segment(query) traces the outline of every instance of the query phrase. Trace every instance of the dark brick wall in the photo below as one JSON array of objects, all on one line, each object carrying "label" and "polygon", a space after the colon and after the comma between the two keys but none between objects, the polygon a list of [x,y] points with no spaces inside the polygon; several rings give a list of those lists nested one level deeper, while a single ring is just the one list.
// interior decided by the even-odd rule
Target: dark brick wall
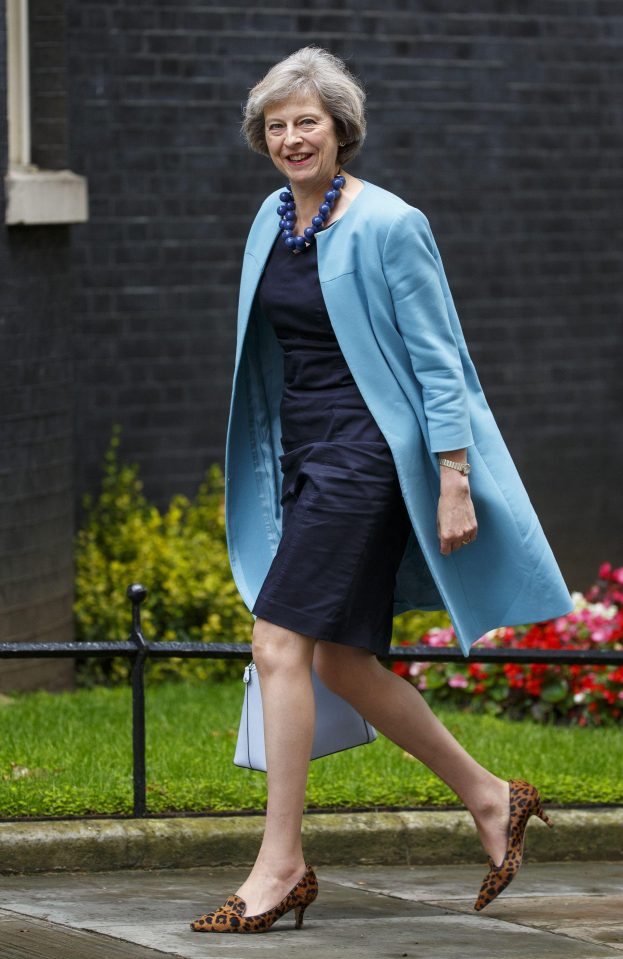
[{"label": "dark brick wall", "polygon": [[[1,292],[0,297],[0,641],[59,641],[72,639],[74,483],[73,470],[73,398],[72,319],[70,305],[71,262],[68,226],[4,226],[4,183],[2,179],[0,251]],[[0,690],[65,687],[72,682],[73,668],[69,661],[42,659],[38,660],[0,660]],[[6,77],[4,19],[0,20],[0,151],[2,170],[7,167]]]},{"label": "dark brick wall", "polygon": [[45,169],[63,169],[67,162],[67,123],[68,117],[65,43],[66,33],[65,0],[29,0],[29,14],[31,71],[30,76],[31,92],[32,162]]}]

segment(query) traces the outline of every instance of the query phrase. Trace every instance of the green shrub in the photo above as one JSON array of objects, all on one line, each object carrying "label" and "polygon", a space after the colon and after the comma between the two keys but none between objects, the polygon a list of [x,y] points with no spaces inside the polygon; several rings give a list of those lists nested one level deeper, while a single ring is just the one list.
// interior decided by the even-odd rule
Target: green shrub
[{"label": "green shrub", "polygon": [[[75,616],[78,641],[123,641],[129,637],[130,605],[125,593],[129,582],[142,582],[149,591],[142,608],[143,633],[148,641],[251,642],[253,618],[241,599],[232,577],[226,547],[224,511],[224,478],[219,465],[210,466],[193,502],[177,494],[163,514],[144,497],[137,466],[119,463],[118,454],[120,431],[116,426],[105,458],[101,491],[96,501],[85,496],[85,522],[76,539],[76,587]],[[146,672],[152,680],[171,676],[205,678],[208,673],[238,676],[242,668],[240,661],[212,661],[178,658],[147,661]],[[125,657],[103,662],[95,659],[80,664],[79,673],[82,684],[105,680],[111,683],[126,681],[131,663]]]}]

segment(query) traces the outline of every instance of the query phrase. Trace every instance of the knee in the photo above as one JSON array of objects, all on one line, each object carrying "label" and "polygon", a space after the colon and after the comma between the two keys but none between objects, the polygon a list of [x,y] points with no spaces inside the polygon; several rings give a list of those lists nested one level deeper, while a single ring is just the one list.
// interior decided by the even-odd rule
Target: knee
[{"label": "knee", "polygon": [[258,616],[254,624],[252,635],[252,656],[258,670],[271,669],[278,662],[281,644],[279,635],[274,625]]},{"label": "knee", "polygon": [[252,635],[252,656],[259,673],[265,674],[279,670],[294,670],[300,665],[310,665],[314,640],[272,623],[258,616],[254,624]]},{"label": "knee", "polygon": [[338,695],[345,691],[345,685],[343,679],[343,675],[334,663],[328,663],[324,657],[314,661],[314,668],[317,675],[327,688]]},{"label": "knee", "polygon": [[326,686],[333,692],[345,696],[354,684],[365,682],[371,668],[378,664],[374,654],[364,649],[341,646],[333,642],[318,641],[314,654],[313,664],[317,675]]},{"label": "knee", "polygon": [[323,658],[318,664],[314,663],[314,668],[316,673],[319,678],[330,691],[347,699],[349,698],[350,681],[347,674],[334,663],[328,663]]}]

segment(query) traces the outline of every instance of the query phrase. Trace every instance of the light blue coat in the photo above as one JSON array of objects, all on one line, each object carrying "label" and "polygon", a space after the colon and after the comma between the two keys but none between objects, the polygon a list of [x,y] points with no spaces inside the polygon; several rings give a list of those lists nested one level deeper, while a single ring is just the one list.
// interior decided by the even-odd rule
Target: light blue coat
[{"label": "light blue coat", "polygon": [[[426,215],[391,193],[365,181],[363,189],[331,229],[317,235],[318,269],[324,299],[339,345],[367,405],[389,445],[413,527],[395,582],[394,615],[410,609],[447,609],[464,654],[488,629],[539,621],[568,613],[573,605],[563,577],[485,397],[467,349],[435,240]],[[281,428],[279,411],[283,382],[283,353],[272,328],[260,310],[254,294],[278,230],[278,190],[264,201],[253,223],[245,250],[239,301],[236,354],[226,444],[225,471],[226,534],[233,576],[246,606],[251,609],[270,566],[281,536]],[[469,480],[479,530],[475,541],[445,556],[441,554],[436,524],[440,482],[437,452],[466,448],[472,468]]]}]

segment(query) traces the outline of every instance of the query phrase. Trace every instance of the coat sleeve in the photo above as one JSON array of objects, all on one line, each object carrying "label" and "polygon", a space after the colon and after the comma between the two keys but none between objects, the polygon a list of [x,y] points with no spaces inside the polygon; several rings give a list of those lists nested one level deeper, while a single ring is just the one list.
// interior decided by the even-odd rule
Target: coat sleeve
[{"label": "coat sleeve", "polygon": [[415,376],[420,385],[429,434],[431,452],[439,452],[465,448],[473,444],[463,367],[458,345],[452,327],[440,278],[439,268],[435,254],[436,246],[428,220],[418,208],[408,207],[390,226],[383,249],[383,269],[392,297],[397,327],[406,344]]}]

